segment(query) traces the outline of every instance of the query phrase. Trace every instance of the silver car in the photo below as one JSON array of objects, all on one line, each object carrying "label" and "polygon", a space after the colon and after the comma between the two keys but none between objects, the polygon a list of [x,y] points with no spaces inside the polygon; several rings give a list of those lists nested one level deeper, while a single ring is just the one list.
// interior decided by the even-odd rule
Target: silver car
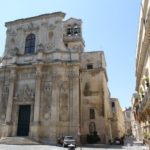
[{"label": "silver car", "polygon": [[64,139],[63,143],[63,147],[65,147],[71,144],[74,144],[72,145],[76,146],[76,142],[74,138],[72,137],[74,136],[65,136]]}]

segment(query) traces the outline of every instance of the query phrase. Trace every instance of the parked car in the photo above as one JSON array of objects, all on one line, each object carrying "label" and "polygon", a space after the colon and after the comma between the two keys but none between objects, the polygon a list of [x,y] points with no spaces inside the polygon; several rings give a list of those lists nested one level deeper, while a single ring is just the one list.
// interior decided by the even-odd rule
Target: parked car
[{"label": "parked car", "polygon": [[63,147],[65,147],[71,144],[74,144],[72,145],[76,146],[76,142],[74,138],[72,137],[74,136],[65,136],[63,142]]},{"label": "parked car", "polygon": [[120,139],[116,137],[114,140],[113,144],[117,145],[121,145],[122,144],[121,139]]}]

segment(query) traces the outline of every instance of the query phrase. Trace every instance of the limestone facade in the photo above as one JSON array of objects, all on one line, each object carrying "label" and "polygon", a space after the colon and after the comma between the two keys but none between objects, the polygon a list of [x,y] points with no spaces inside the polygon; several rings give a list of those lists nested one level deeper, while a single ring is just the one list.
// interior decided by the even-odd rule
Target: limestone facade
[{"label": "limestone facade", "polygon": [[[0,76],[0,136],[20,136],[25,135],[35,139],[45,141],[49,143],[56,143],[59,136],[72,135],[78,139],[81,137],[82,141],[86,143],[86,136],[94,134],[95,130],[100,139],[100,143],[106,143],[112,138],[110,118],[111,114],[111,109],[109,101],[110,94],[107,85],[106,63],[103,51],[88,52],[84,52],[84,41],[82,35],[82,21],[79,19],[71,18],[64,21],[65,14],[61,12],[55,12],[57,13],[46,14],[29,18],[12,21],[5,24],[7,29],[6,34],[6,44],[3,58],[1,59]],[[22,133],[25,125],[26,132]]]},{"label": "limestone facade", "polygon": [[110,99],[112,111],[112,133],[113,139],[118,138],[120,138],[124,136],[125,134],[125,127],[124,114],[119,102],[120,101],[116,98],[112,98]]},{"label": "limestone facade", "polygon": [[145,137],[150,136],[150,118],[149,120],[150,114],[150,88],[149,84],[150,74],[150,44],[149,42],[150,38],[149,33],[150,35],[150,1],[146,0],[142,0],[140,13],[139,20],[138,40],[137,41],[136,60],[136,93],[134,93],[134,95],[132,99],[133,105],[134,116],[136,120],[140,124],[140,128],[138,128],[139,133],[137,135],[141,136],[137,138],[143,139],[145,135]]},{"label": "limestone facade", "polygon": [[128,109],[127,107],[124,111],[124,115],[125,127],[125,135],[130,136],[132,135],[132,124],[131,126],[132,121],[131,123],[132,117],[132,109],[130,106]]}]

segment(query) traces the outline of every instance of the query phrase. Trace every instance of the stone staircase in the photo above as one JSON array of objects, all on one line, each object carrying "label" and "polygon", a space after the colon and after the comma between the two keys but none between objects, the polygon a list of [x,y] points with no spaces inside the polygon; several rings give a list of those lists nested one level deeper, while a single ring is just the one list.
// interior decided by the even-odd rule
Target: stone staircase
[{"label": "stone staircase", "polygon": [[16,145],[38,145],[41,143],[39,143],[33,139],[32,139],[28,137],[2,137],[4,138],[0,138],[0,144]]}]

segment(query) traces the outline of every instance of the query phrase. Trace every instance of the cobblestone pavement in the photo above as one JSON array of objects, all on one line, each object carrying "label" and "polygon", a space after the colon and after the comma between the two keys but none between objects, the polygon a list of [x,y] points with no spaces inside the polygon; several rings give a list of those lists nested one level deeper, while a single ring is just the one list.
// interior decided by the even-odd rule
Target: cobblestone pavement
[{"label": "cobblestone pavement", "polygon": [[[68,148],[59,147],[57,146],[41,145],[8,145],[0,144],[0,150],[68,150]],[[78,147],[74,150],[149,150],[148,147],[144,146],[110,146],[112,147],[103,148],[83,147],[82,148]]]}]

